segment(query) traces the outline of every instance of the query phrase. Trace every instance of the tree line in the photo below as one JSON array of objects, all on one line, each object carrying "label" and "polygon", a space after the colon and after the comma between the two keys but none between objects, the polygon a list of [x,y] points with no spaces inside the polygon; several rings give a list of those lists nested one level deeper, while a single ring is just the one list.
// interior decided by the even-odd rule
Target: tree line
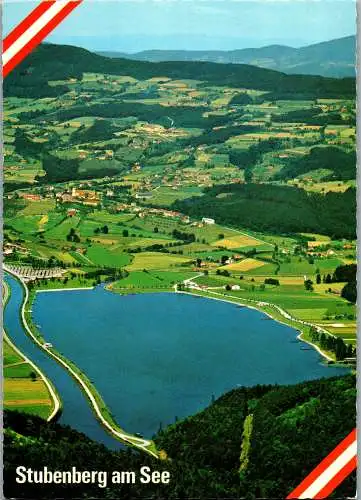
[{"label": "tree line", "polygon": [[[231,390],[217,399],[210,394],[208,407],[194,415],[159,430],[154,439],[159,450],[165,450],[168,458],[164,460],[157,460],[130,448],[112,451],[67,426],[45,422],[41,418],[14,411],[4,410],[4,485],[6,498],[113,498],[135,499],[147,498],[168,499],[191,498],[227,498],[231,499],[284,498],[355,426],[356,397],[355,376],[347,375],[284,386],[260,385],[249,388],[241,387]],[[171,475],[170,484],[165,486],[153,484],[110,485],[102,491],[95,485],[17,484],[15,480],[16,468],[20,464],[38,470],[45,466],[52,470],[69,470],[69,464],[80,470],[131,470],[138,471],[141,466],[148,465],[155,470],[168,470]],[[249,445],[247,465],[239,471],[243,427],[248,415],[253,415],[253,426]],[[352,473],[336,490],[335,498],[354,497],[356,475]]]},{"label": "tree line", "polygon": [[[205,188],[203,196],[190,198],[185,200],[177,200],[171,207],[195,218],[211,217],[221,224],[280,234],[305,232],[329,235],[334,239],[344,238],[354,239],[356,235],[356,192],[354,188],[350,188],[343,193],[330,192],[326,194],[310,193],[296,187],[258,184],[227,184]],[[221,198],[217,196],[226,192],[228,196]]]}]

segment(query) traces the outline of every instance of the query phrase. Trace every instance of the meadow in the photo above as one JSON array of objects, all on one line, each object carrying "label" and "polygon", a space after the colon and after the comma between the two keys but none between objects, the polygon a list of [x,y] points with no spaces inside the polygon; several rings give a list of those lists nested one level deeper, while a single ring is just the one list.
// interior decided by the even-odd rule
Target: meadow
[{"label": "meadow", "polygon": [[[174,285],[195,276],[198,283],[236,296],[268,301],[284,308],[298,318],[327,326],[329,332],[355,344],[355,307],[340,296],[345,283],[324,283],[328,274],[332,276],[338,266],[356,262],[354,227],[355,145],[355,102],[349,95],[323,99],[318,95],[308,97],[293,88],[290,100],[278,90],[271,93],[263,88],[246,88],[233,78],[225,85],[222,80],[204,81],[190,75],[183,79],[178,75],[110,74],[94,71],[84,71],[78,78],[57,78],[48,83],[52,92],[68,87],[59,97],[4,97],[5,248],[7,261],[36,267],[61,266],[65,278],[43,281],[35,286],[42,289],[87,287],[106,279],[108,288],[117,293],[132,293],[173,289]],[[7,368],[7,373],[26,375],[25,364]],[[267,278],[279,280],[279,287],[264,283]],[[305,290],[305,279],[313,282],[313,290]],[[239,290],[225,290],[226,285],[239,285]],[[73,197],[73,188],[86,194]],[[214,224],[203,221],[205,217],[214,219]]]},{"label": "meadow", "polygon": [[24,359],[9,343],[6,338],[3,338],[3,404],[5,409],[15,409],[34,415],[38,415],[44,418],[48,417],[52,408],[52,403],[50,399],[48,391],[44,383],[39,377],[32,367]]}]

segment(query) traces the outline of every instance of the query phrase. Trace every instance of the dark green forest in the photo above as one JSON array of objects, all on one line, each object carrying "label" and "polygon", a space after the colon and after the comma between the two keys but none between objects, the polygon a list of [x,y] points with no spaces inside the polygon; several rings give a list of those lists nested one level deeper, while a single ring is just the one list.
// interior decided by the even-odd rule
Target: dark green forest
[{"label": "dark green forest", "polygon": [[[355,238],[356,232],[356,196],[354,188],[350,188],[344,193],[327,192],[327,194],[309,193],[299,188],[272,185],[254,184],[232,184],[230,185],[220,185],[205,189],[204,196],[191,198],[181,201],[177,201],[173,204],[174,208],[196,218],[201,218],[206,216],[215,218],[218,223],[260,231],[272,232],[278,234],[305,232],[325,234],[335,239],[340,238]],[[225,195],[221,198],[217,197],[221,193]]]},{"label": "dark green forest", "polygon": [[81,80],[83,72],[94,72],[121,75],[125,74],[140,79],[147,79],[154,76],[163,75],[171,78],[194,79],[222,86],[235,86],[240,88],[256,88],[271,92],[274,98],[278,94],[283,98],[289,95],[293,97],[299,93],[305,98],[328,97],[347,98],[355,96],[355,78],[335,79],[309,75],[287,75],[283,73],[271,70],[243,64],[220,64],[208,62],[180,61],[154,63],[124,59],[111,59],[90,52],[84,49],[70,46],[47,44],[42,44],[29,55],[4,81],[4,95],[8,96],[29,97],[40,97],[60,95],[68,90],[66,86],[60,86],[52,87],[48,85],[48,80],[64,80],[72,77]]},{"label": "dark green forest", "polygon": [[356,281],[357,268],[357,264],[348,264],[346,265],[341,265],[336,268],[334,274],[333,272],[332,281],[335,282],[351,282]]},{"label": "dark green forest", "polygon": [[[313,107],[313,108],[298,110],[294,110],[280,115],[272,114],[272,121],[278,122],[293,123],[305,123],[311,125],[318,125],[322,126],[343,124],[345,123],[340,113],[334,112],[323,113],[320,107]],[[352,116],[354,117],[350,120],[350,125],[355,125],[356,121],[356,116]]]},{"label": "dark green forest", "polygon": [[346,265],[338,266],[335,271],[332,277],[332,282],[347,282],[341,292],[341,296],[346,299],[350,302],[355,304],[357,300],[357,265],[355,264]]},{"label": "dark green forest", "polygon": [[[256,386],[252,388],[238,388],[226,393],[204,410],[197,414],[159,431],[155,438],[158,449],[166,449],[168,460],[159,461],[129,449],[113,452],[73,429],[54,423],[47,423],[40,418],[13,411],[4,411],[4,489],[6,498],[122,498],[126,499],[145,498],[173,499],[184,498],[283,498],[355,427],[356,409],[356,381],[353,375],[312,381],[290,386]],[[51,470],[69,470],[70,464],[80,470],[131,470],[138,471],[141,466],[148,465],[154,470],[168,470],[171,475],[170,485],[110,485],[101,491],[96,485],[18,485],[15,481],[15,469],[19,464],[39,470],[46,466]],[[354,473],[340,485],[331,498],[354,497],[356,485]],[[246,416],[252,423],[250,437],[247,443],[242,437]]]},{"label": "dark green forest", "polygon": [[353,304],[356,304],[357,298],[357,264],[348,264],[344,266],[338,266],[333,274],[332,281],[337,282],[342,282],[346,281],[346,284],[341,291],[341,296]]},{"label": "dark green forest", "polygon": [[287,163],[278,174],[274,175],[276,180],[282,180],[291,179],[314,170],[323,169],[331,170],[332,173],[323,177],[323,180],[346,180],[355,179],[356,175],[356,151],[346,152],[337,147],[331,146],[325,147],[313,147],[308,154],[299,158],[287,158]]},{"label": "dark green forest", "polygon": [[[93,116],[107,118],[126,118],[132,116],[136,116],[139,120],[150,121],[150,122],[164,124],[166,114],[174,118],[177,122],[178,126],[189,127],[203,127],[207,121],[203,117],[204,108],[185,106],[169,106],[165,112],[164,107],[158,104],[154,104],[150,105],[146,104],[129,102],[118,100],[118,102],[113,102],[111,106],[107,103],[74,106],[70,109],[61,110],[47,115],[48,118],[64,121],[83,116]],[[212,121],[209,125],[213,126]]]}]

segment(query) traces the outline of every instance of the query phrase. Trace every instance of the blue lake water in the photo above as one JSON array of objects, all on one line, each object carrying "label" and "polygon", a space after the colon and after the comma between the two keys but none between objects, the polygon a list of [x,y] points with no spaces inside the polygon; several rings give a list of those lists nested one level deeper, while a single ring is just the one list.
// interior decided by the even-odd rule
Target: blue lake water
[{"label": "blue lake water", "polygon": [[76,383],[64,368],[63,368],[36,346],[25,332],[22,325],[19,312],[23,298],[23,291],[22,287],[17,280],[10,276],[5,274],[5,279],[11,290],[11,295],[4,312],[4,326],[8,335],[15,345],[39,367],[43,372],[53,383],[61,397],[63,405],[63,410],[58,423],[70,426],[97,441],[112,449],[124,449],[123,445],[106,432],[96,419],[88,403],[88,401]]},{"label": "blue lake water", "polygon": [[[207,406],[212,399],[237,386],[274,383],[286,384],[347,373],[348,369],[323,365],[319,354],[304,343],[295,342],[297,331],[272,320],[260,312],[223,302],[181,294],[161,293],[120,296],[98,287],[93,290],[52,292],[38,293],[33,308],[34,319],[46,341],[51,342],[57,350],[76,363],[95,385],[118,422],[126,430],[150,437],[163,425],[174,423],[175,419],[191,415]],[[78,418],[77,401],[64,401],[65,410],[61,421],[72,425]],[[48,371],[63,397],[64,383],[69,384],[69,378],[61,383],[52,368]]]}]

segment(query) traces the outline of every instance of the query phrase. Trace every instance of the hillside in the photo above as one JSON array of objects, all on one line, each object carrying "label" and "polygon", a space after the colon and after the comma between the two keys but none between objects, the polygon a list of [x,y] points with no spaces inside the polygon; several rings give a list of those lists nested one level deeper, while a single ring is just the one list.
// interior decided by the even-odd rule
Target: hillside
[{"label": "hillside", "polygon": [[175,79],[188,79],[201,80],[205,83],[222,86],[230,86],[242,88],[256,88],[278,95],[295,97],[299,92],[304,97],[313,98],[317,97],[330,98],[353,97],[355,93],[355,78],[348,78],[339,80],[335,79],[304,75],[288,75],[275,71],[244,64],[227,64],[221,65],[211,62],[163,62],[155,63],[125,59],[113,59],[101,56],[80,48],[69,46],[44,44],[39,47],[7,77],[4,83],[4,96],[33,97],[42,97],[60,95],[68,90],[65,85],[54,87],[48,85],[48,80],[66,80],[70,78],[81,79],[84,72],[95,72],[116,75],[125,75],[140,79],[146,79],[162,76]]},{"label": "hillside", "polygon": [[290,74],[305,74],[339,78],[346,77],[351,77],[355,75],[355,62],[356,40],[354,35],[298,48],[281,45],[272,45],[259,48],[249,48],[229,51],[201,50],[190,51],[182,50],[147,50],[133,54],[127,54],[123,52],[99,52],[99,54],[109,57],[119,57],[143,61],[155,62],[168,61],[194,61],[213,62],[225,64],[248,64],[284,72]]},{"label": "hillside", "polygon": [[325,194],[311,193],[293,187],[259,184],[234,184],[213,187],[206,189],[204,196],[191,198],[174,203],[174,208],[194,217],[211,217],[216,219],[218,223],[260,231],[268,231],[276,233],[286,233],[305,232],[326,234],[336,238],[355,238],[356,224],[356,205],[355,190],[351,187],[344,193],[329,193]]},{"label": "hillside", "polygon": [[[311,381],[292,386],[260,386],[234,389],[220,398],[203,411],[164,429],[155,437],[158,447],[165,450],[171,460],[159,461],[129,450],[114,452],[71,429],[54,423],[49,424],[39,418],[5,410],[4,421],[4,491],[6,497],[27,498],[160,498],[284,498],[355,426],[356,393],[354,376],[348,376]],[[19,464],[40,471],[45,465],[51,470],[69,470],[72,465],[79,470],[122,471],[139,471],[140,467],[148,465],[154,470],[168,470],[172,477],[169,485],[145,485],[138,482],[132,485],[109,485],[105,490],[96,485],[42,485],[36,484],[16,485],[15,470]],[[355,491],[355,474],[351,474],[331,497],[338,498],[352,497]],[[248,428],[247,439],[243,431]]]}]

